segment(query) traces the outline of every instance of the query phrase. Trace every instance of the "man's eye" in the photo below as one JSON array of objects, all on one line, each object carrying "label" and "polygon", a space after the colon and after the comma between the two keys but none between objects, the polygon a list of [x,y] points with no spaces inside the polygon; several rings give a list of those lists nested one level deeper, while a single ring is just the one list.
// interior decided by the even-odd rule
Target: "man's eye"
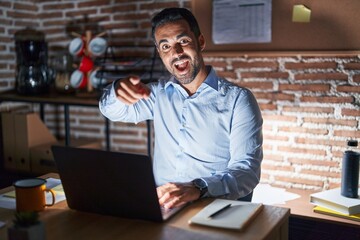
[{"label": "man's eye", "polygon": [[171,47],[168,45],[162,45],[161,47],[162,51],[166,51]]},{"label": "man's eye", "polygon": [[185,45],[189,43],[190,41],[187,39],[182,39],[181,41],[180,39],[180,44]]}]

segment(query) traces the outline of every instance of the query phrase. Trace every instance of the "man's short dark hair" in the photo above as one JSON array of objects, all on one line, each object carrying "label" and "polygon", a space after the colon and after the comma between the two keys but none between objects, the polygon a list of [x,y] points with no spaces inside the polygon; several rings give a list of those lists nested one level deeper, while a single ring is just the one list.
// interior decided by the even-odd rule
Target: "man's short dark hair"
[{"label": "man's short dark hair", "polygon": [[197,39],[200,35],[200,29],[197,21],[193,14],[188,10],[184,8],[165,8],[160,12],[153,17],[152,22],[152,37],[155,42],[155,32],[157,28],[158,27],[166,23],[173,22],[180,20],[185,20],[189,25],[191,30],[194,34]]}]

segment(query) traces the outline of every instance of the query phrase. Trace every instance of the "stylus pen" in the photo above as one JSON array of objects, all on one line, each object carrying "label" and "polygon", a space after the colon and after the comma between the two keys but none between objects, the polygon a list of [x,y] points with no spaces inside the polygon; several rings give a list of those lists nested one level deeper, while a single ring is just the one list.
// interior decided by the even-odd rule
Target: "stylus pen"
[{"label": "stylus pen", "polygon": [[216,216],[221,213],[228,208],[232,207],[231,206],[231,204],[227,204],[229,205],[226,205],[220,209],[208,216],[208,218],[212,218]]}]

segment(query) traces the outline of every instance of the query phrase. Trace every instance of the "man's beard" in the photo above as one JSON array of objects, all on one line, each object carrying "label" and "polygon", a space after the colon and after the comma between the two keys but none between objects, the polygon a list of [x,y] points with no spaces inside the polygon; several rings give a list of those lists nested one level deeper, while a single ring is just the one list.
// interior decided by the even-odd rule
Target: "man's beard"
[{"label": "man's beard", "polygon": [[189,59],[190,69],[190,70],[187,74],[183,75],[176,74],[177,69],[176,68],[172,63],[171,65],[171,69],[169,69],[171,74],[174,75],[177,80],[182,84],[188,84],[192,82],[196,77],[201,69],[198,57],[194,57],[194,61],[191,61],[191,58],[188,56],[181,56],[180,58],[176,59],[175,59],[171,62],[175,62],[176,60],[185,59]]}]

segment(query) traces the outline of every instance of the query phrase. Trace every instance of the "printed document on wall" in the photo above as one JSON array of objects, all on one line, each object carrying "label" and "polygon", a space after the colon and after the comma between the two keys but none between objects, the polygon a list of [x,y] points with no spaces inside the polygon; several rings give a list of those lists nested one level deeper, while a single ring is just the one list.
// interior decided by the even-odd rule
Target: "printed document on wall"
[{"label": "printed document on wall", "polygon": [[271,42],[271,0],[213,0],[213,13],[212,36],[214,44],[226,44],[249,43],[262,43]]}]

